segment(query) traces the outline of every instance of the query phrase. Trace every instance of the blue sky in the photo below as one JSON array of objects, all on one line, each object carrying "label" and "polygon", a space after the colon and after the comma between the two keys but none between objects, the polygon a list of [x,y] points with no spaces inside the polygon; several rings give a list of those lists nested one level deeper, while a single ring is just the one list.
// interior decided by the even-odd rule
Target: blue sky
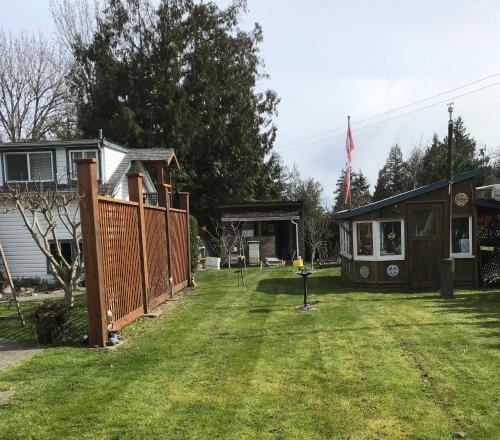
[{"label": "blue sky", "polygon": [[[241,26],[249,29],[256,20],[263,26],[264,36],[261,53],[265,61],[265,71],[271,77],[263,84],[276,90],[281,98],[276,124],[278,128],[276,150],[282,153],[285,163],[291,167],[296,162],[303,176],[312,176],[323,184],[326,196],[331,195],[337,178],[345,162],[345,133],[343,129],[333,132],[336,137],[322,136],[297,143],[292,143],[345,125],[348,113],[352,118],[355,147],[353,167],[364,171],[373,186],[391,145],[398,141],[405,153],[415,144],[429,142],[434,132],[444,136],[448,116],[446,103],[359,131],[355,130],[357,121],[485,77],[500,72],[499,46],[500,42],[500,1],[443,0],[439,1],[344,1],[248,0],[248,12]],[[479,142],[492,150],[500,146],[497,104],[500,100],[500,85],[455,100],[455,114],[462,116],[467,127]],[[15,31],[26,29],[50,34],[53,30],[48,0],[0,0],[0,28]],[[451,94],[460,94],[500,80],[499,76]],[[419,105],[431,104],[449,97],[445,96]],[[219,0],[221,6],[228,4],[228,0]]]}]

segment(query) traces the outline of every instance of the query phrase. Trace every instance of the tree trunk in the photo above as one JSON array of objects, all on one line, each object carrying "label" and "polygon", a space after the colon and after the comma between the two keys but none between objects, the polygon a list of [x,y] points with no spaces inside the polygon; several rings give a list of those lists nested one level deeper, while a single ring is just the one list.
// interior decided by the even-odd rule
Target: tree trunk
[{"label": "tree trunk", "polygon": [[73,307],[74,303],[74,296],[73,294],[75,289],[72,285],[72,283],[66,283],[64,287],[64,300],[66,307],[68,310]]},{"label": "tree trunk", "polygon": [[315,254],[316,252],[314,248],[311,251],[311,270],[314,270],[314,260]]}]

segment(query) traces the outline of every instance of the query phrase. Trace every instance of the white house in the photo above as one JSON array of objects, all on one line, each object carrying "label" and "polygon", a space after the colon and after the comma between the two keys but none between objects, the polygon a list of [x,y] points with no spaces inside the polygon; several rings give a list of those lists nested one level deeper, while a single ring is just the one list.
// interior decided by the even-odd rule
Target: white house
[{"label": "white house", "polygon": [[[84,158],[97,158],[98,179],[100,183],[105,184],[114,197],[128,200],[127,174],[131,168],[144,173],[143,184],[144,192],[148,194],[147,199],[155,199],[156,189],[155,184],[169,183],[169,172],[172,167],[178,167],[178,163],[173,149],[156,148],[146,149],[127,148],[104,138],[84,140],[0,143],[0,192],[11,184],[36,182],[57,183],[61,185],[68,185],[70,180],[76,181],[76,171],[73,160]],[[4,249],[9,267],[14,279],[25,278],[35,280],[44,280],[50,283],[54,282],[54,278],[50,275],[47,260],[35,243],[18,213],[14,211],[0,213],[0,241]],[[60,241],[63,254],[71,255],[72,247],[69,234],[61,227],[58,231],[58,237]]]}]

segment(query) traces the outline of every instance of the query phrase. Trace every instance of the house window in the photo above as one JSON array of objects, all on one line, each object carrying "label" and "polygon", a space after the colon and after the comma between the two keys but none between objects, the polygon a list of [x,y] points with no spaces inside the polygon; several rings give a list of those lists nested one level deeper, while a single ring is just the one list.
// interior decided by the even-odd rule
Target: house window
[{"label": "house window", "polygon": [[73,150],[71,151],[70,152],[70,173],[72,178],[76,180],[76,173],[75,160],[80,159],[94,158],[98,159],[97,150]]},{"label": "house window", "polygon": [[26,153],[5,153],[4,157],[5,161],[5,173],[7,182],[46,181],[54,181],[52,156],[52,152],[28,152]]},{"label": "house window", "polygon": [[373,227],[372,222],[363,222],[356,224],[356,235],[357,255],[362,256],[373,256]]},{"label": "house window", "polygon": [[457,217],[452,219],[452,233],[451,252],[454,257],[468,257],[472,256],[472,216],[466,216],[464,217]]},{"label": "house window", "polygon": [[400,219],[396,221],[382,221],[379,223],[380,243],[380,256],[401,256],[403,251],[402,246],[402,233],[403,223]]},{"label": "house window", "polygon": [[[74,249],[74,245],[72,240],[59,240],[59,244],[61,249],[61,255],[70,265],[75,256]],[[50,253],[55,256],[56,252],[56,243],[53,241],[49,242],[50,248]],[[50,263],[47,258],[47,273],[51,275]],[[80,253],[81,251],[80,259],[84,258],[83,257],[82,252],[82,243],[80,243]],[[60,263],[60,258],[59,261]]]},{"label": "house window", "polygon": [[351,247],[350,236],[349,223],[345,222],[347,223],[341,223],[340,226],[340,251],[341,255],[342,255],[349,258],[351,257]]}]

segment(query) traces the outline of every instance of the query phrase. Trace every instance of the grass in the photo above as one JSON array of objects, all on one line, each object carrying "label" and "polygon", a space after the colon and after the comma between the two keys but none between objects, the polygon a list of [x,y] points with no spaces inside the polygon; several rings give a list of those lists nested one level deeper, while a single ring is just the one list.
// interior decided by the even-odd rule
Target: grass
[{"label": "grass", "polygon": [[199,287],[157,320],[139,320],[125,330],[127,341],[116,350],[59,347],[43,350],[41,354],[0,374],[0,390],[12,389],[16,392],[0,409],[0,438],[157,439],[455,439],[500,439],[500,291],[459,292],[453,301],[443,301],[434,293],[410,293],[354,290],[341,285],[336,269],[316,271],[310,280],[311,300],[319,300],[317,312],[299,313],[294,308],[301,303],[301,280],[288,269],[249,270],[246,288],[237,288],[237,273],[226,271],[201,273],[197,277]]},{"label": "grass", "polygon": [[[26,326],[22,326],[14,303],[8,304],[4,303],[0,304],[0,338],[22,341],[34,341],[35,337],[32,328],[28,322],[28,318],[31,312],[37,307],[43,303],[43,299],[38,300],[33,300],[20,302],[21,309],[26,322]],[[82,331],[87,328],[87,315],[86,304],[84,295],[75,296],[73,309],[71,311],[71,319],[75,325],[76,329]],[[57,301],[62,301],[58,299]]]}]

